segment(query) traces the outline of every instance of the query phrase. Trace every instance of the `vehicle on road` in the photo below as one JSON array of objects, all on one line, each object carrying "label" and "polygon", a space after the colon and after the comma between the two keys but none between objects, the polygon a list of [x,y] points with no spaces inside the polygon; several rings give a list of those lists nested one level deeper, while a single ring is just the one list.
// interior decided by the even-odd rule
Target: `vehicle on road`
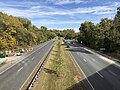
[{"label": "vehicle on road", "polygon": [[17,52],[16,51],[16,56],[21,56],[22,54],[23,53]]},{"label": "vehicle on road", "polygon": [[20,48],[19,51],[20,53],[24,53],[26,51],[22,48]]}]

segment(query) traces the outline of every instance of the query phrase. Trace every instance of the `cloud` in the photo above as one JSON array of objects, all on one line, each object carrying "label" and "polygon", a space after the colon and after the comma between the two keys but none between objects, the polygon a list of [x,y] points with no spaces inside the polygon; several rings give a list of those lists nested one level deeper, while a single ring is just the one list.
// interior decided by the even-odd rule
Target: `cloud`
[{"label": "cloud", "polygon": [[28,1],[9,1],[5,2],[0,2],[0,7],[15,7],[13,8],[20,7],[29,7],[34,6],[38,4],[39,4],[39,3]]},{"label": "cloud", "polygon": [[35,16],[39,16],[37,15],[42,16],[46,16],[61,15],[67,15],[71,16],[69,15],[84,14],[90,13],[93,14],[99,14],[97,15],[101,14],[105,14],[112,13],[115,11],[113,8],[106,6],[101,7],[101,6],[94,7],[84,8],[79,8],[68,10],[59,9],[47,7],[35,6],[37,7],[32,7],[31,9],[23,10],[18,9],[14,8],[9,8],[9,10],[6,6],[5,8],[0,8],[0,9],[2,12],[17,16],[23,16],[23,17],[27,15],[28,16],[34,17]]},{"label": "cloud", "polygon": [[[23,6],[23,1],[22,3],[15,4],[17,3],[15,1],[14,3],[10,4],[12,3],[7,4],[9,3],[5,4],[7,3],[0,3],[1,4],[0,9],[2,12],[7,13],[11,15],[26,17],[26,16],[29,17],[34,18],[35,16],[38,17],[38,16],[42,17],[53,16],[57,15],[70,16],[78,14],[89,14],[87,13],[92,14],[100,15],[105,14],[111,14],[116,12],[116,5],[117,7],[120,3],[120,2],[116,2],[111,5],[103,6],[99,6],[87,7],[83,7],[68,9],[57,8],[52,6],[44,5],[39,4],[35,2],[31,3],[33,2],[24,2],[25,6],[24,4]],[[77,3],[81,1],[82,0],[65,0],[65,2],[75,2]],[[20,8],[15,8],[15,6],[23,7],[24,6],[27,7],[27,9],[24,9],[24,10]],[[60,2],[61,0],[60,1],[58,0],[56,1],[58,1]],[[10,6],[12,7],[7,7]]]},{"label": "cloud", "polygon": [[116,7],[119,7],[120,6],[120,2],[116,2],[114,3]]},{"label": "cloud", "polygon": [[54,24],[52,25],[63,24],[79,24],[79,23],[84,21],[82,20],[75,20],[63,21],[53,20],[49,20],[43,19],[45,20],[37,20],[33,22],[37,24],[41,24],[45,23],[43,24],[47,25],[50,24],[48,25]]},{"label": "cloud", "polygon": [[75,3],[81,3],[85,1],[79,0],[59,0],[54,3],[57,5],[62,5]]},{"label": "cloud", "polygon": [[[32,20],[33,24],[38,25],[36,26],[43,25],[62,25],[60,24],[69,25],[75,24],[79,25],[82,22],[87,18],[89,22],[91,16],[96,16],[97,20],[101,18],[102,17],[112,17],[116,13],[116,9],[119,5],[120,7],[120,2],[115,2],[99,6],[85,7],[80,7],[80,6],[76,8],[73,7],[69,8],[63,8],[59,6],[60,4],[63,5],[70,4],[81,3],[86,2],[91,0],[84,1],[86,0],[48,0],[44,3],[40,2],[36,2],[28,1],[30,2],[25,1],[17,2],[18,1],[10,2],[0,2],[0,11],[1,11],[10,15],[12,15],[22,17],[28,18]],[[58,5],[49,5],[51,4],[47,1],[52,2]],[[35,20],[35,18],[38,18],[38,20]],[[81,18],[84,19],[84,20],[81,20]],[[83,16],[85,17],[81,17],[81,15]],[[73,17],[75,18],[70,18]],[[66,20],[67,17],[67,22]],[[94,22],[94,17],[93,20]]]},{"label": "cloud", "polygon": [[73,4],[77,4],[82,3],[91,2],[93,0],[46,0],[46,2],[50,2],[56,5],[60,5]]}]

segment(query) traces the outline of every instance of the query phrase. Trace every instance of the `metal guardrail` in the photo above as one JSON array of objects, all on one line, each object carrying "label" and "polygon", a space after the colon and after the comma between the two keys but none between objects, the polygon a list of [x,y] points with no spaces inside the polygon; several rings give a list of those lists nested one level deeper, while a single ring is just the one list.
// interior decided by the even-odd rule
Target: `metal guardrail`
[{"label": "metal guardrail", "polygon": [[42,69],[43,68],[46,61],[54,45],[52,45],[47,52],[42,58],[32,72],[24,83],[19,90],[31,90],[31,89],[33,86],[36,80]]}]

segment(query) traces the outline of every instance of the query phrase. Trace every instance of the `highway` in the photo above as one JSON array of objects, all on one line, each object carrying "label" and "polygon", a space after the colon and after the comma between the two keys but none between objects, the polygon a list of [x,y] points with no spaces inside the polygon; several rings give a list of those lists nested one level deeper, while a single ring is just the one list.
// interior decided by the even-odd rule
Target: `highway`
[{"label": "highway", "polygon": [[119,64],[118,64],[115,62],[94,52],[83,47],[72,45],[71,47],[70,45],[69,51],[71,52],[71,56],[72,56],[77,66],[79,71],[80,71],[80,75],[83,82],[86,88],[86,90],[120,90],[120,68]]},{"label": "highway", "polygon": [[38,63],[48,50],[53,44],[54,43],[52,39],[51,41],[48,42],[37,46],[35,47],[34,48],[33,52],[31,52],[28,54],[27,54],[26,58],[25,58],[15,65],[6,71],[1,74],[0,75],[0,90],[19,90],[20,88],[31,73],[35,67]]}]

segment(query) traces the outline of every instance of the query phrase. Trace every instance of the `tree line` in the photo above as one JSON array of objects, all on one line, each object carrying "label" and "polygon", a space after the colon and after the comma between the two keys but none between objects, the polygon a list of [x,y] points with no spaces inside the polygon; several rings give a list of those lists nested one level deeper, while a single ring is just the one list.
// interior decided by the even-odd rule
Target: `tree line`
[{"label": "tree line", "polygon": [[36,45],[46,41],[55,37],[56,35],[55,33],[50,31],[51,30],[46,30],[48,29],[44,26],[41,26],[41,28],[37,28],[36,26],[32,25],[31,21],[26,18],[16,17],[2,13],[1,11],[0,14],[0,50],[11,49],[19,47],[24,47]]},{"label": "tree line", "polygon": [[120,53],[120,7],[117,8],[117,13],[114,18],[113,20],[106,18],[101,19],[101,21],[97,24],[96,25],[92,22],[86,21],[82,23],[79,29],[80,31],[80,35],[79,33],[78,39],[79,43],[82,43],[84,45],[94,49],[99,50],[101,48],[105,48],[105,52],[109,52],[111,53],[113,52]]},{"label": "tree line", "polygon": [[78,33],[75,32],[74,29],[70,29],[58,30],[54,30],[56,29],[50,31],[54,32],[57,36],[64,37],[66,39],[73,39],[77,38]]}]

